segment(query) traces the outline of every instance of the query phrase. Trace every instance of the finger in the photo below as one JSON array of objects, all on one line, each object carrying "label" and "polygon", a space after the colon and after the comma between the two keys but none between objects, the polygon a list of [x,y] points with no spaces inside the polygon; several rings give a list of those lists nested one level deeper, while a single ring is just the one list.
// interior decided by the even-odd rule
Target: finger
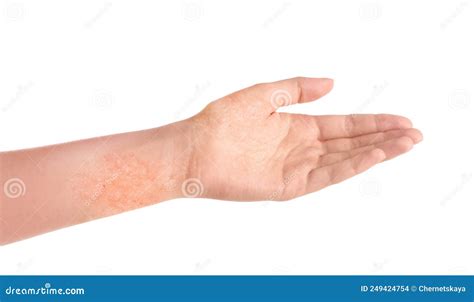
[{"label": "finger", "polygon": [[355,137],[351,138],[343,138],[330,140],[323,142],[323,147],[326,153],[330,153],[347,151],[358,148],[379,143],[404,136],[410,137],[416,145],[418,143],[423,139],[422,133],[419,130],[412,128],[409,129],[391,130],[383,132],[379,132]]},{"label": "finger", "polygon": [[384,160],[386,156],[383,150],[379,149],[372,149],[374,150],[367,151],[337,163],[320,168],[313,169],[308,176],[307,193],[314,192],[330,185],[335,184],[361,173],[365,171]]},{"label": "finger", "polygon": [[388,160],[407,152],[413,148],[414,142],[410,137],[404,136],[403,137],[397,138],[376,144],[366,146],[358,148],[343,152],[332,153],[325,155],[321,156],[318,162],[318,167],[321,167],[334,164],[355,156],[362,153],[375,149],[380,149],[384,152],[386,157],[385,160]]},{"label": "finger", "polygon": [[320,131],[319,139],[326,140],[338,138],[348,138],[373,133],[391,130],[412,128],[412,124],[410,120],[405,117],[387,114],[356,114],[354,115],[338,115],[316,116],[314,117],[317,125]]},{"label": "finger", "polygon": [[330,92],[333,86],[333,80],[326,78],[313,78],[297,77],[295,78],[288,79],[270,83],[259,84],[251,88],[261,90],[264,94],[262,99],[267,102],[267,106],[270,113],[274,112],[279,108],[283,106],[288,106],[293,104],[309,102],[320,98]]}]

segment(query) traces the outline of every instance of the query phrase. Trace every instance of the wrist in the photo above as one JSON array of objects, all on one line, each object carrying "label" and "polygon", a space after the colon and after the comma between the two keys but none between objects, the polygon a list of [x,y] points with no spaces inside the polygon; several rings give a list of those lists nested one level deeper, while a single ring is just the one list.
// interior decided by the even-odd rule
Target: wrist
[{"label": "wrist", "polygon": [[182,187],[193,178],[194,172],[192,163],[194,156],[194,131],[192,121],[188,119],[151,130],[154,134],[156,157],[156,188],[161,201],[178,198],[189,197]]}]

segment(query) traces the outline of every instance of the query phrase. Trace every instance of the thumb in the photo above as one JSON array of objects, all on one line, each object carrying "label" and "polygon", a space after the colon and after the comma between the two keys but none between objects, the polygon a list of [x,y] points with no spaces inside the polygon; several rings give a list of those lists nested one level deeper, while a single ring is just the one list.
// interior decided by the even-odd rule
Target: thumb
[{"label": "thumb", "polygon": [[265,96],[263,100],[268,102],[268,107],[271,112],[275,112],[279,107],[288,106],[293,104],[309,102],[320,98],[330,92],[333,87],[333,80],[328,78],[317,78],[298,77],[275,82],[262,84]]}]

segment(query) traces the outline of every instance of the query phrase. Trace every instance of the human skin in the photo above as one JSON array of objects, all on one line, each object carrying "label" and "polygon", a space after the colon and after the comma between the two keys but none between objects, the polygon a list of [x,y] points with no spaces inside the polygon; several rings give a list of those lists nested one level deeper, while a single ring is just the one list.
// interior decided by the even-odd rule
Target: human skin
[{"label": "human skin", "polygon": [[4,190],[0,196],[0,243],[5,244],[64,227],[115,214],[167,200],[184,197],[208,198],[239,201],[276,200],[287,200],[316,191],[354,176],[378,164],[408,151],[423,138],[407,118],[387,114],[334,116],[315,116],[276,112],[279,106],[313,101],[327,94],[333,87],[332,79],[316,78],[294,78],[271,83],[258,84],[234,93],[210,103],[203,111],[188,119],[158,128],[97,138],[38,148],[0,153],[0,180]]}]

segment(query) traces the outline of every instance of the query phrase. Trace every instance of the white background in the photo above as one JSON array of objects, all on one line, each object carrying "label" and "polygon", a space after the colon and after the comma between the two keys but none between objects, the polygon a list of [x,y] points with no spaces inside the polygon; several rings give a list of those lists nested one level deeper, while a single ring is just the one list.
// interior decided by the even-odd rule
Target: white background
[{"label": "white background", "polygon": [[287,110],[309,114],[388,113],[406,115],[423,131],[425,140],[408,154],[343,183],[286,203],[240,203],[209,200],[176,200],[47,234],[0,248],[0,273],[7,274],[474,274],[473,135],[474,62],[473,55],[474,3],[470,1],[186,1],[53,1],[1,0],[0,8],[0,150],[39,146],[108,134],[155,127],[193,115],[214,99],[255,83],[297,76],[319,76],[335,78],[334,91],[319,102],[295,106]]}]

